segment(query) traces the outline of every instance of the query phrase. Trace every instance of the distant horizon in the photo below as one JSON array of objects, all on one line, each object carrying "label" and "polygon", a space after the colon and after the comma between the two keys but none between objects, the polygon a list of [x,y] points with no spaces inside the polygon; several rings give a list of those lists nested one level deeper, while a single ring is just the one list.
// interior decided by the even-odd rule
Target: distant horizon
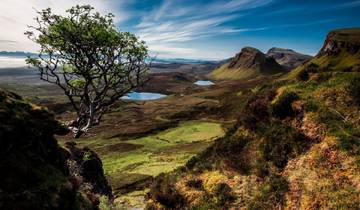
[{"label": "distant horizon", "polygon": [[130,31],[148,44],[151,55],[157,55],[162,58],[177,58],[205,60],[222,60],[232,57],[244,47],[249,46],[256,48],[264,52],[273,47],[291,49],[304,54],[315,55],[321,47],[328,32],[336,29],[360,27],[360,16],[358,12],[360,8],[360,0],[344,0],[340,2],[335,0],[321,0],[309,2],[298,0],[291,1],[281,0],[205,0],[194,1],[186,0],[164,0],[160,1],[140,0],[129,1],[121,0],[79,0],[75,1],[71,0],[56,1],[50,0],[26,0],[1,0],[0,5],[0,25],[2,29],[0,36],[0,51],[15,51],[34,52],[39,48],[27,38],[23,33],[28,30],[27,25],[34,25],[34,19],[37,15],[35,11],[50,7],[57,14],[64,14],[65,10],[77,4],[90,4],[103,15],[110,12],[114,14],[116,27],[122,31]]},{"label": "distant horizon", "polygon": [[[193,57],[195,58],[173,57],[156,57],[156,60],[182,60],[180,59],[187,60],[201,61],[208,62],[216,61],[219,62],[234,57],[236,54],[240,52],[242,48],[241,49],[237,52],[235,52],[235,54],[231,56],[226,58],[216,59],[198,58]],[[26,54],[30,54],[37,55],[38,53],[39,52],[23,51],[4,51],[0,50],[0,57],[5,57],[1,54],[4,53],[12,53],[10,54],[20,53],[25,55]],[[317,52],[313,54],[308,54],[301,52],[298,51],[294,49],[286,48],[275,46],[264,51],[260,49],[257,49],[260,51],[265,54],[271,49],[273,48],[277,48],[289,50],[292,50],[298,53],[300,53],[306,55],[314,56],[319,52]],[[244,46],[243,48],[248,47],[253,47],[251,46]],[[11,57],[16,57],[16,55],[15,55]],[[154,57],[156,56],[152,56],[150,57]],[[325,42],[325,37],[324,40]],[[320,52],[320,47],[319,50]]]}]

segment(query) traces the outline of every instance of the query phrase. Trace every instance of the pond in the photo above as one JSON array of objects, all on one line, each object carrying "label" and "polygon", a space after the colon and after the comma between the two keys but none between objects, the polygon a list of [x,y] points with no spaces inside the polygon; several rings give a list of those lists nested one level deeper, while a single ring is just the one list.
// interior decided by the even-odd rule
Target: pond
[{"label": "pond", "polygon": [[195,84],[201,86],[210,86],[215,84],[211,81],[207,80],[199,80],[194,83]]},{"label": "pond", "polygon": [[130,92],[125,96],[121,97],[121,99],[128,100],[138,100],[142,101],[147,100],[154,100],[162,98],[168,96],[166,95],[157,93],[143,92]]}]

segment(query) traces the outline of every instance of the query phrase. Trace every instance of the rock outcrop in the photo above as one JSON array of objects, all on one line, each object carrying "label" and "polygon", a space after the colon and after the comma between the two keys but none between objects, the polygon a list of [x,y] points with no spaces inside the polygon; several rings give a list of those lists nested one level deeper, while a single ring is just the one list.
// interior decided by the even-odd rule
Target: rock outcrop
[{"label": "rock outcrop", "polygon": [[65,146],[70,152],[70,157],[67,159],[67,163],[71,177],[76,179],[82,188],[83,187],[82,191],[89,191],[96,194],[105,195],[111,198],[112,194],[111,188],[108,183],[104,175],[104,173],[101,160],[95,152],[91,150],[87,147],[81,149],[77,147],[75,142],[67,142]]},{"label": "rock outcrop", "polygon": [[339,29],[341,30],[336,30],[332,31],[328,34],[324,44],[322,48],[316,57],[320,57],[326,55],[337,55],[343,50],[344,50],[350,54],[356,54],[360,52],[360,29]]},{"label": "rock outcrop", "polygon": [[[1,180],[0,185],[0,209],[30,209],[97,209],[100,195],[111,196],[111,190],[108,186],[101,167],[101,162],[93,152],[87,149],[76,149],[77,153],[86,154],[90,154],[85,156],[79,156],[60,147],[54,137],[54,134],[61,135],[65,134],[69,131],[56,121],[53,116],[44,108],[32,104],[25,101],[18,95],[0,89],[0,176]],[[79,175],[90,187],[85,189],[84,184],[78,181],[72,172],[71,167],[69,167],[68,162],[76,159],[75,166],[83,169]],[[82,158],[84,161],[79,161],[75,158]],[[75,151],[74,146],[69,151]]]},{"label": "rock outcrop", "polygon": [[257,49],[250,47],[245,47],[234,57],[227,63],[214,70],[209,76],[214,79],[250,79],[258,76],[267,75],[271,75],[283,72],[286,70],[279,64],[273,58],[266,55]]},{"label": "rock outcrop", "polygon": [[241,50],[241,52],[236,55],[230,62],[228,67],[231,69],[236,68],[250,69],[254,69],[259,70],[259,71],[268,73],[276,71],[281,71],[282,67],[273,59],[267,56],[263,53],[257,49],[250,47],[246,47]]},{"label": "rock outcrop", "polygon": [[275,59],[277,62],[278,63],[284,67],[289,70],[291,70],[299,66],[308,61],[313,57],[311,56],[302,54],[290,49],[277,48],[273,47],[275,48],[271,48],[267,53],[267,56],[269,56]]},{"label": "rock outcrop", "polygon": [[328,71],[337,72],[360,72],[360,28],[355,29],[340,29],[329,32],[327,36],[323,46],[317,55],[312,59],[303,65],[299,66],[294,72],[300,74],[309,73],[324,72]]}]

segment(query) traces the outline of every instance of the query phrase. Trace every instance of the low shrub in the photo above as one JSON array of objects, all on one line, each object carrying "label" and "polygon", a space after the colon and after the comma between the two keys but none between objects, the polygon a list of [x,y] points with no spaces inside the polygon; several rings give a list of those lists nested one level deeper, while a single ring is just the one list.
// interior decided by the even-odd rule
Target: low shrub
[{"label": "low shrub", "polygon": [[187,180],[186,186],[197,189],[199,189],[203,188],[202,181],[203,180],[196,179],[192,179],[188,181]]},{"label": "low shrub", "polygon": [[299,96],[294,92],[289,91],[285,91],[285,92],[279,95],[271,104],[270,109],[270,113],[274,116],[280,118],[284,118],[286,117],[294,115],[292,114],[294,113],[291,105],[292,103],[293,102],[299,98]]},{"label": "low shrub", "polygon": [[238,123],[243,125],[246,128],[251,130],[255,130],[258,126],[259,123],[265,122],[267,121],[269,117],[268,106],[273,98],[274,98],[276,94],[274,90],[272,89],[271,89],[261,94],[255,95],[249,99],[245,107],[242,112],[239,116],[238,121]]},{"label": "low shrub", "polygon": [[247,205],[247,209],[251,210],[268,209],[277,209],[283,204],[284,200],[284,196],[287,191],[288,191],[289,187],[288,188],[288,183],[285,178],[275,175],[277,176],[272,176],[260,186],[259,190],[255,192],[255,193],[250,201],[249,201]]},{"label": "low shrub", "polygon": [[279,122],[275,122],[261,129],[260,133],[262,133],[263,139],[259,147],[261,153],[263,158],[267,161],[271,161],[277,167],[281,169],[286,166],[287,163],[290,158],[293,158],[302,153],[308,148],[309,144],[305,136],[297,131],[293,128],[282,124]]},{"label": "low shrub", "polygon": [[223,206],[228,204],[235,200],[235,198],[232,192],[232,189],[225,183],[220,183],[216,186],[215,190],[216,200],[218,202],[216,202],[219,206]]},{"label": "low shrub", "polygon": [[360,106],[360,75],[353,77],[349,82],[348,86],[346,88],[347,93],[351,96],[357,105]]},{"label": "low shrub", "polygon": [[308,72],[305,68],[303,69],[299,72],[297,73],[296,78],[298,81],[307,81],[309,78],[309,74]]},{"label": "low shrub", "polygon": [[320,66],[314,63],[311,63],[305,68],[306,72],[311,73],[315,73],[319,72],[319,70]]},{"label": "low shrub", "polygon": [[[150,188],[150,191],[148,195],[151,199],[161,204],[167,208],[172,209],[177,209],[185,205],[185,200],[176,190],[174,185],[176,180],[176,178],[170,175],[162,174],[160,174],[155,180],[155,181]],[[151,209],[150,206],[149,209]]]}]

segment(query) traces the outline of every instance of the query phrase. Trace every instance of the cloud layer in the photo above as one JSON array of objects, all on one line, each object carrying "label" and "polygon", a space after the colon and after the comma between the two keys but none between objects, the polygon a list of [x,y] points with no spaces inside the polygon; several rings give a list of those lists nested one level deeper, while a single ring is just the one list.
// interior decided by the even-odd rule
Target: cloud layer
[{"label": "cloud layer", "polygon": [[175,47],[182,43],[194,40],[226,34],[243,32],[247,31],[262,30],[262,28],[236,28],[229,26],[224,26],[224,24],[245,15],[247,10],[263,6],[271,3],[271,0],[243,0],[219,1],[207,4],[181,4],[181,1],[173,1],[169,0],[164,2],[159,6],[142,18],[141,22],[136,26],[138,34],[141,38],[147,42],[153,52],[172,56],[177,55],[181,57],[187,57],[187,55],[197,53],[196,49],[180,47]]},{"label": "cloud layer", "polygon": [[37,49],[35,45],[27,39],[24,33],[27,29],[27,25],[34,25],[34,19],[37,15],[35,10],[41,10],[49,7],[52,8],[55,13],[62,14],[68,9],[76,4],[92,4],[100,13],[107,13],[111,12],[115,14],[117,23],[127,19],[127,14],[121,10],[121,1],[113,2],[115,1],[101,0],[60,0],[1,0],[0,3],[0,24],[2,33],[0,33],[0,50],[14,51],[18,50],[29,51],[33,51]]},{"label": "cloud layer", "polygon": [[335,28],[352,26],[360,21],[360,17],[357,12],[360,6],[360,0],[321,0],[310,2],[298,0],[291,1],[281,0],[163,0],[156,1],[148,0],[5,0],[0,0],[0,50],[15,51],[36,51],[36,45],[27,39],[23,32],[27,30],[27,25],[33,25],[37,10],[51,7],[55,13],[63,14],[65,10],[77,4],[90,4],[103,14],[110,12],[114,14],[117,26],[122,30],[133,32],[147,43],[152,54],[161,57],[201,58],[212,59],[219,59],[229,57],[245,45],[250,45],[263,49],[269,47],[270,43],[283,47],[296,47],[302,51],[314,53],[312,49],[305,51],[307,47],[311,46],[317,50],[320,46],[323,38],[328,31]]}]

